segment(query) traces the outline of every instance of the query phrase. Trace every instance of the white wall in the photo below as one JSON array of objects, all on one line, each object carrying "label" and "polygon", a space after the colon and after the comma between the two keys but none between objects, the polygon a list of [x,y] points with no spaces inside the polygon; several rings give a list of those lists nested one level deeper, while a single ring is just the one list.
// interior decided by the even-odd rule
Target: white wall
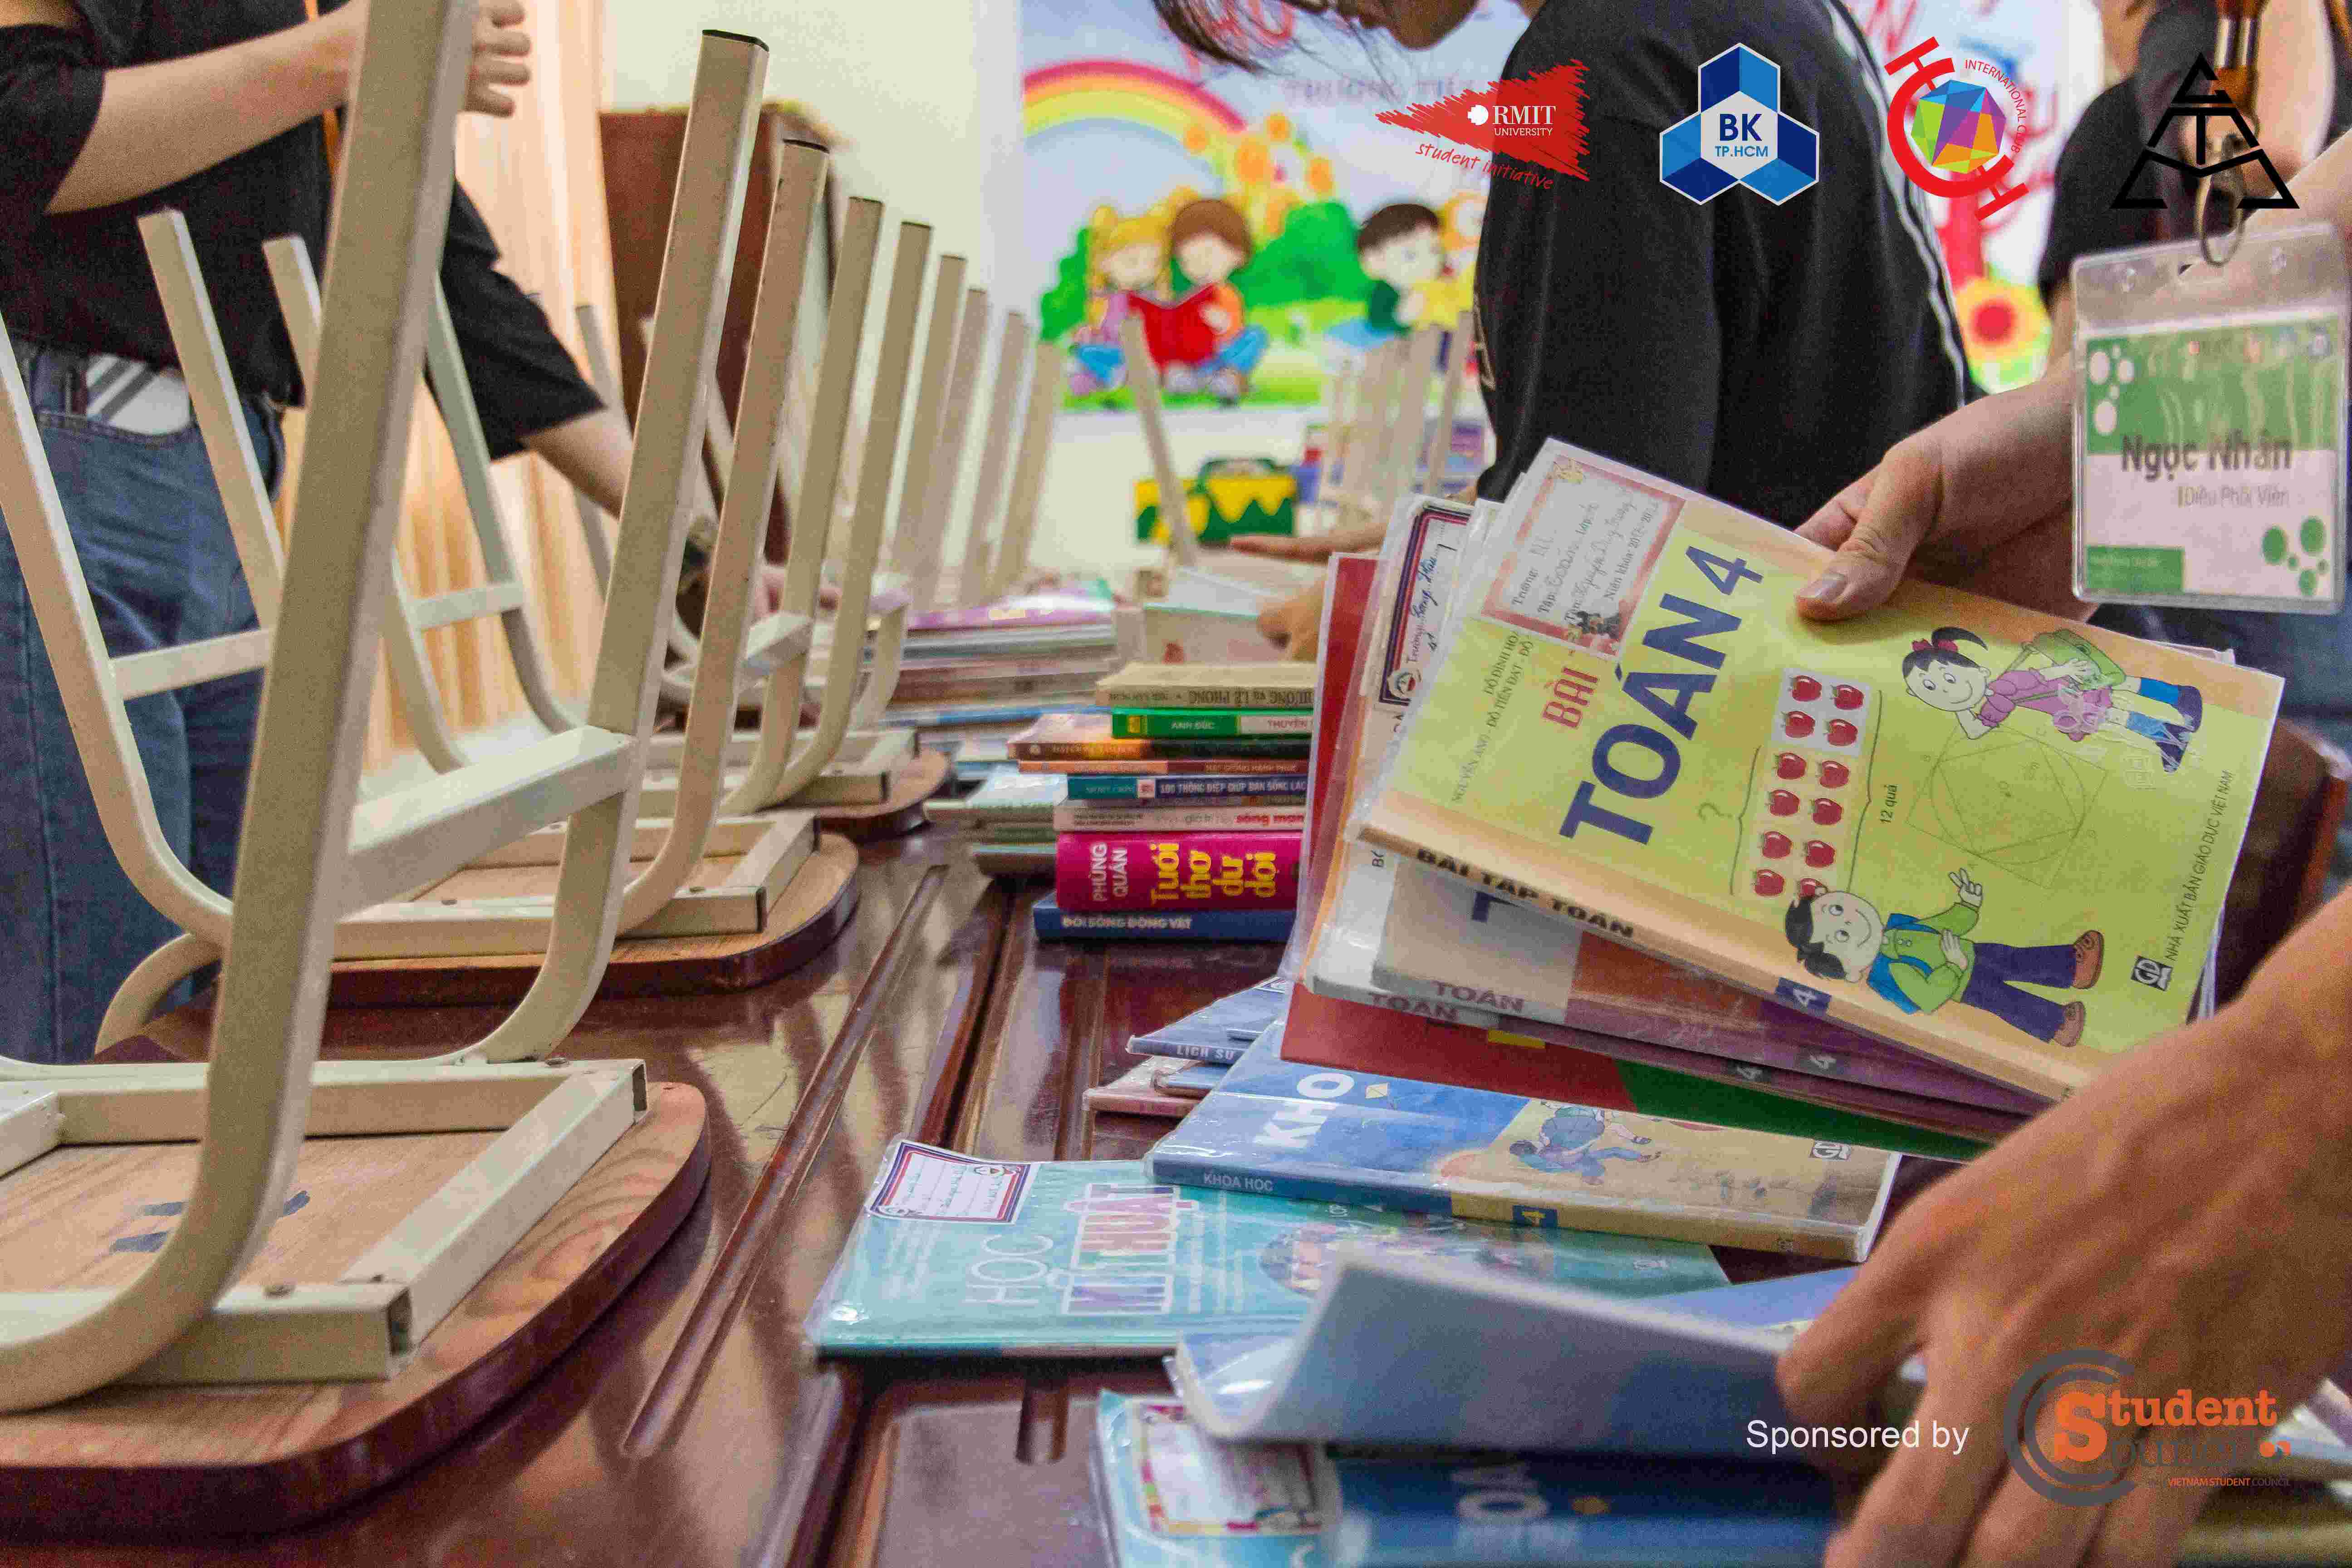
[{"label": "white wall", "polygon": [[[620,109],[682,104],[689,97],[698,30],[713,27],[762,37],[772,47],[768,96],[800,100],[845,139],[836,164],[848,194],[883,200],[890,216],[866,335],[869,362],[879,335],[880,306],[898,218],[914,218],[934,226],[933,251],[965,255],[972,264],[971,284],[989,287],[997,321],[1010,304],[1034,317],[1035,300],[1006,300],[995,280],[1015,275],[1022,196],[1017,0],[607,0],[608,102]],[[1150,467],[1133,416],[1085,415],[1062,419],[1041,501],[1034,559],[1042,566],[1100,571],[1122,579],[1128,567],[1159,560],[1160,552],[1132,544],[1132,486]],[[1184,419],[1171,436],[1179,471],[1188,475],[1207,457],[1242,452],[1295,455],[1303,415]],[[950,567],[961,557],[961,527],[951,527],[944,555]],[[976,468],[981,412],[976,410],[964,483]]]}]

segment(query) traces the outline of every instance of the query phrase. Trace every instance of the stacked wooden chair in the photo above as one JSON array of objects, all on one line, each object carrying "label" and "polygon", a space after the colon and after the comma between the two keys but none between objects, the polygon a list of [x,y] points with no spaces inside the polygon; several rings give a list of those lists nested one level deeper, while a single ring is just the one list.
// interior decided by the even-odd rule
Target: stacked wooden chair
[{"label": "stacked wooden chair", "polygon": [[[592,998],[618,926],[668,589],[680,545],[690,456],[767,52],[751,39],[707,35],[664,271],[656,342],[593,682],[580,722],[533,744],[363,803],[357,789],[373,657],[389,588],[404,437],[415,391],[449,191],[452,138],[473,37],[466,0],[419,0],[373,13],[343,175],[288,567],[256,574],[260,633],[135,660],[105,658],[21,379],[0,355],[0,496],[112,845],[142,888],[226,955],[207,1065],[51,1068],[9,1063],[0,1145],[12,1170],[75,1146],[197,1142],[193,1188],[168,1237],[137,1278],[119,1288],[0,1295],[0,1410],[33,1411],[112,1383],[386,1380],[385,1394],[325,1392],[320,1415],[373,1401],[383,1419],[432,1420],[415,1406],[470,1378],[511,1387],[543,1365],[570,1332],[455,1376],[418,1350],[463,1298],[616,1145],[689,1111],[695,1131],[656,1194],[697,1170],[700,1103],[688,1089],[647,1089],[641,1065],[546,1061]],[[475,1047],[426,1062],[318,1064],[327,969],[342,916],[555,820],[569,823],[548,957],[523,1002]],[[176,686],[268,662],[234,902],[205,890],[163,848],[122,719],[122,691]],[[349,1139],[480,1129],[501,1134],[331,1281],[243,1283],[267,1250],[310,1133]],[[0,1420],[0,1471],[20,1471],[80,1442],[75,1459],[200,1481],[215,1425],[235,1415],[163,1394],[110,1398],[94,1413]],[[80,1163],[83,1206],[123,1204],[103,1162]],[[414,1139],[388,1144],[380,1182],[397,1193]]]},{"label": "stacked wooden chair", "polygon": [[[721,518],[709,616],[722,652],[702,664],[689,690],[688,752],[659,819],[633,824],[627,857],[646,864],[622,894],[618,928],[642,938],[787,937],[775,918],[788,910],[803,916],[793,933],[834,912],[844,900],[855,856],[845,845],[812,868],[818,840],[807,813],[719,823],[715,802],[738,666],[793,656],[807,647],[808,617],[772,616],[754,637],[744,635],[752,558],[765,524],[764,510],[747,505]],[[498,518],[488,453],[449,316],[436,285],[425,326],[425,349],[488,572],[486,583],[414,603],[395,581],[387,638],[397,689],[426,760],[445,773],[513,760],[462,746],[446,721],[422,645],[425,629],[478,616],[498,617],[530,707],[551,740],[578,730],[581,719],[557,698]],[[256,666],[267,655],[281,568],[267,501],[184,224],[167,212],[142,220],[142,234],[263,628],[218,645],[144,657],[117,675],[112,708],[167,679],[184,684]],[[347,960],[438,961],[549,952],[564,832],[555,826],[500,845],[445,879],[424,880],[338,923],[337,953]],[[823,187],[824,153],[802,147],[781,163],[754,328],[764,359],[744,410],[754,437],[732,446],[746,501],[772,485],[783,396],[780,366],[788,361],[814,205]],[[106,1043],[139,1028],[181,978],[219,957],[223,922],[211,895],[141,819],[112,834],[136,882],[186,933],[152,956],[122,987],[101,1031]],[[320,327],[316,280],[299,241],[268,246],[270,268],[297,352],[315,370]],[[112,724],[79,710],[69,715],[95,779],[144,777]],[[52,658],[111,670],[92,621],[81,616],[50,638]],[[138,816],[145,791],[97,790],[113,814]],[[37,554],[70,553],[61,519],[50,517]],[[37,521],[10,517],[20,537]]]}]

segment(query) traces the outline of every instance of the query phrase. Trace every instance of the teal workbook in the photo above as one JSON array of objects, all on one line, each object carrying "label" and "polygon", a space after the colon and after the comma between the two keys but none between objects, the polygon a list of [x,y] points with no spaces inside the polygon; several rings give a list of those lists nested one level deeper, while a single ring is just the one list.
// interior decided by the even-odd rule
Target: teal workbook
[{"label": "teal workbook", "polygon": [[1142,1162],[995,1163],[904,1141],[888,1151],[856,1227],[809,1316],[806,1336],[820,1352],[838,1354],[1000,1353],[1019,1355],[1164,1352],[1190,1330],[1286,1330],[1306,1317],[1337,1243],[1346,1239],[1387,1253],[1481,1263],[1530,1278],[1630,1299],[1721,1285],[1725,1277],[1703,1246],[1560,1229],[1515,1228],[1454,1217],[1154,1184]]}]

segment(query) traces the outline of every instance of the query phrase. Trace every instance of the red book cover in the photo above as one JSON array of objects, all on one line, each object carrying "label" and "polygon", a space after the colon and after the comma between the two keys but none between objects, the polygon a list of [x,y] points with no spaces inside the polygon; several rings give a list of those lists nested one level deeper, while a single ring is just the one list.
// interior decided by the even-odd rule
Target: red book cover
[{"label": "red book cover", "polygon": [[1172,363],[1193,364],[1207,360],[1218,348],[1217,331],[1204,317],[1210,289],[1204,285],[1176,302],[1162,302],[1131,291],[1127,298],[1142,320],[1148,350],[1158,366]]},{"label": "red book cover", "polygon": [[1056,840],[1055,898],[1064,911],[1232,910],[1295,908],[1301,840],[1298,834],[1249,832],[1132,833],[1063,833]]}]

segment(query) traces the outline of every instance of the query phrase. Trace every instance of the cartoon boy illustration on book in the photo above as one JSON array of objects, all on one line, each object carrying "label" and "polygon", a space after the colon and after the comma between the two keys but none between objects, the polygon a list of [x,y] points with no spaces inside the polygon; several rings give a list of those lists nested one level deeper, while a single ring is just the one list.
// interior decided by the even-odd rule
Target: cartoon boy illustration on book
[{"label": "cartoon boy illustration on book", "polygon": [[1358,230],[1355,242],[1360,268],[1372,282],[1361,318],[1342,321],[1329,334],[1355,349],[1369,349],[1407,332],[1424,320],[1429,304],[1429,288],[1443,277],[1444,266],[1441,220],[1436,211],[1418,202],[1397,202],[1370,213]]},{"label": "cartoon boy illustration on book", "polygon": [[1172,393],[1205,390],[1226,404],[1238,402],[1248,389],[1250,378],[1266,350],[1269,336],[1264,327],[1245,321],[1244,298],[1231,281],[1233,275],[1251,259],[1255,248],[1242,212],[1222,198],[1206,197],[1193,200],[1176,212],[1170,225],[1169,240],[1173,256],[1193,288],[1175,308],[1195,312],[1201,331],[1185,333],[1199,357],[1174,361],[1167,366],[1166,388]]},{"label": "cartoon boy illustration on book", "polygon": [[1822,978],[1860,982],[1906,1013],[1933,1013],[1952,1001],[1991,1013],[2019,1030],[2055,1046],[2071,1047],[2080,1042],[2086,1011],[2078,1000],[2060,1004],[2024,987],[2080,991],[2095,984],[2103,966],[2104,937],[2097,930],[2085,931],[2070,943],[2016,948],[1969,938],[1981,910],[1984,891],[1962,868],[1950,874],[1958,895],[1952,906],[1926,920],[1897,912],[1882,915],[1870,902],[1847,890],[1800,897],[1786,912],[1785,933],[1808,973]]},{"label": "cartoon boy illustration on book", "polygon": [[1662,1151],[1641,1149],[1653,1142],[1647,1136],[1630,1136],[1631,1145],[1595,1146],[1612,1129],[1611,1120],[1598,1109],[1568,1103],[1556,1108],[1538,1130],[1538,1141],[1517,1140],[1511,1143],[1509,1152],[1536,1170],[1580,1177],[1587,1184],[1600,1184],[1605,1174],[1605,1160],[1646,1163],[1659,1158]]},{"label": "cartoon boy illustration on book", "polygon": [[[1964,735],[1979,739],[2010,720],[2019,708],[2042,712],[2063,737],[2077,743],[2095,732],[2112,731],[2136,736],[2154,747],[2167,773],[2177,770],[2202,719],[2203,703],[2199,689],[2131,677],[2089,640],[2064,628],[2046,632],[2029,641],[2016,664],[1993,675],[1960,647],[1963,642],[1984,649],[1982,638],[1960,626],[1944,626],[1915,643],[1900,665],[1906,690],[1929,706],[1953,713]],[[2169,706],[2179,717],[2171,722],[2122,705],[2126,693]]]}]

